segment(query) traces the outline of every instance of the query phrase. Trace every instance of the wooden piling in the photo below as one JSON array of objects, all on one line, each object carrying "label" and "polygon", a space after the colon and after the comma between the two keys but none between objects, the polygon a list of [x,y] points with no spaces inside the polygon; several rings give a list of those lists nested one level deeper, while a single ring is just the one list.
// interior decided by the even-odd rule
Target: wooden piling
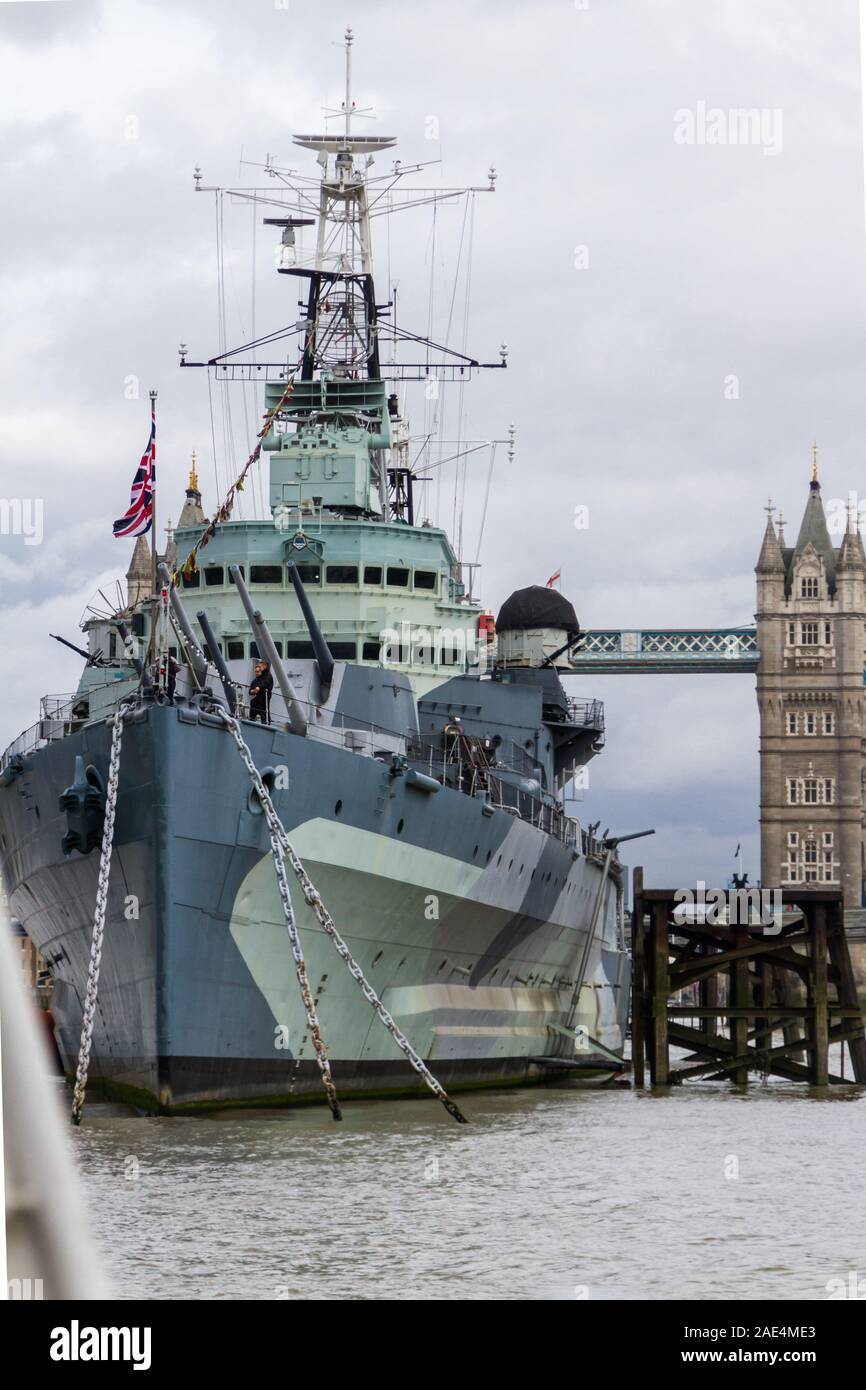
[{"label": "wooden piling", "polygon": [[643,869],[637,866],[633,873],[632,910],[632,999],[631,1020],[632,1070],[635,1087],[643,1087],[645,1083],[645,1001],[647,993],[646,968],[646,934],[644,920],[643,885]]},{"label": "wooden piling", "polygon": [[[737,917],[745,902],[727,896],[732,921],[674,921],[675,889],[646,889],[641,868],[634,870],[632,934],[633,979],[632,1058],[635,1085],[644,1085],[648,1060],[650,1084],[657,1088],[698,1076],[746,1084],[751,1070],[822,1086],[848,1083],[829,1071],[829,1047],[836,1041],[848,1046],[854,1081],[866,1085],[866,1039],[845,932],[841,893],[815,889],[784,889],[782,903],[799,907],[803,920],[782,924],[776,916],[756,917],[750,905],[744,922]],[[688,1049],[686,1060],[671,1066],[670,1045]],[[698,1005],[680,1001],[696,997],[689,987],[697,984]]]}]

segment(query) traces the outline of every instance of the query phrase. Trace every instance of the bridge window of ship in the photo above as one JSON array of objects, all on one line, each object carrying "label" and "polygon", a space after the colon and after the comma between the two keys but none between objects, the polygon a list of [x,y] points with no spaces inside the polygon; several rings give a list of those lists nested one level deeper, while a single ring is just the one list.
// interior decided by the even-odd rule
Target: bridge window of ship
[{"label": "bridge window of ship", "polygon": [[366,661],[380,661],[381,645],[379,642],[364,641],[362,648],[362,659]]},{"label": "bridge window of ship", "polygon": [[250,584],[282,585],[282,565],[250,565]]},{"label": "bridge window of ship", "polygon": [[311,642],[297,642],[287,641],[286,644],[285,654],[287,659],[313,659],[315,655],[314,649]]},{"label": "bridge window of ship", "polygon": [[[236,566],[240,573],[241,579],[245,578],[245,566],[241,564]],[[231,583],[234,583],[234,578],[230,573],[229,577]]]},{"label": "bridge window of ship", "polygon": [[297,574],[305,586],[314,585],[319,585],[321,582],[321,566],[312,564],[296,564]]},{"label": "bridge window of ship", "polygon": [[428,590],[435,591],[437,587],[438,573],[435,571],[416,570],[414,573],[414,585],[416,589]]},{"label": "bridge window of ship", "polygon": [[184,588],[199,588],[201,578],[200,571],[196,570],[189,574],[185,571],[182,571],[182,584]]},{"label": "bridge window of ship", "polygon": [[358,584],[358,567],[350,565],[327,565],[326,570],[326,584]]},{"label": "bridge window of ship", "polygon": [[409,572],[408,568],[396,567],[388,567],[386,574],[386,585],[393,587],[408,587],[409,579]]},{"label": "bridge window of ship", "polygon": [[355,642],[341,642],[328,639],[328,644],[335,660],[356,661],[356,646]]},{"label": "bridge window of ship", "polygon": [[364,585],[380,586],[382,583],[383,570],[381,566],[365,566],[364,571]]},{"label": "bridge window of ship", "polygon": [[205,566],[204,571],[205,587],[220,587],[225,584],[224,566]]},{"label": "bridge window of ship", "polygon": [[226,644],[226,655],[229,660],[234,660],[243,659],[244,655],[244,643],[240,640],[228,640]]}]

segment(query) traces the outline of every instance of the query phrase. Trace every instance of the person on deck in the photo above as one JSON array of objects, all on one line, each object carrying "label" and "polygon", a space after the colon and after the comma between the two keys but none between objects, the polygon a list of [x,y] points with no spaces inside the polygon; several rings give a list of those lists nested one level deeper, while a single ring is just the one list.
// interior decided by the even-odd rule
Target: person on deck
[{"label": "person on deck", "polygon": [[253,721],[259,719],[264,724],[269,723],[271,694],[273,687],[273,677],[271,673],[269,663],[263,660],[257,660],[255,667],[255,676],[250,688],[250,715]]}]

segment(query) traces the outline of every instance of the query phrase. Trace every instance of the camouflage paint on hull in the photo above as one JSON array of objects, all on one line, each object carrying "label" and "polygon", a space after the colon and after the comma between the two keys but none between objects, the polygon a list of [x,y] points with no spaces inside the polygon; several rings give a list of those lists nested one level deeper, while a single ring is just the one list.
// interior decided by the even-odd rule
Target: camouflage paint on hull
[{"label": "camouflage paint on hull", "polygon": [[[601,872],[600,866],[519,819],[445,787],[432,796],[416,789],[378,760],[256,724],[243,727],[259,769],[285,769],[273,794],[280,816],[351,950],[396,1020],[446,1085],[520,1083],[546,1075],[531,1059],[554,1052],[555,1028],[564,1024]],[[318,1100],[321,1094],[275,881],[266,826],[233,743],[211,716],[157,705],[141,711],[125,729],[110,894],[92,1059],[92,1076],[147,1106],[169,1110],[185,1107]],[[66,826],[57,803],[79,753],[105,775],[111,729],[97,724],[28,755],[23,773],[0,791],[0,854],[12,910],[50,963],[57,983],[55,1010],[64,1062],[72,1070],[77,1053],[99,854],[63,856],[59,843]],[[348,1094],[413,1093],[423,1089],[291,882],[310,977],[338,1088]],[[611,883],[592,946],[576,1021],[610,1049],[621,1050],[628,999],[627,961],[616,942],[615,889]]]}]

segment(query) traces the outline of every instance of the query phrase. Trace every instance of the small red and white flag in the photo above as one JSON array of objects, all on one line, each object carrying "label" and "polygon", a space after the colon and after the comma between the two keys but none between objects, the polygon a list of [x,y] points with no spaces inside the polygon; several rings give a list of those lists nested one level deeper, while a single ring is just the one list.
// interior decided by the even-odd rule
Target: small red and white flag
[{"label": "small red and white flag", "polygon": [[559,583],[561,580],[561,569],[558,569],[547,581],[546,587],[553,588],[555,584]]},{"label": "small red and white flag", "polygon": [[123,517],[113,523],[113,532],[115,538],[135,537],[146,534],[152,526],[154,505],[155,485],[156,426],[155,417],[155,401],[151,401],[151,427],[149,440],[133,480],[130,497],[130,505]]}]

